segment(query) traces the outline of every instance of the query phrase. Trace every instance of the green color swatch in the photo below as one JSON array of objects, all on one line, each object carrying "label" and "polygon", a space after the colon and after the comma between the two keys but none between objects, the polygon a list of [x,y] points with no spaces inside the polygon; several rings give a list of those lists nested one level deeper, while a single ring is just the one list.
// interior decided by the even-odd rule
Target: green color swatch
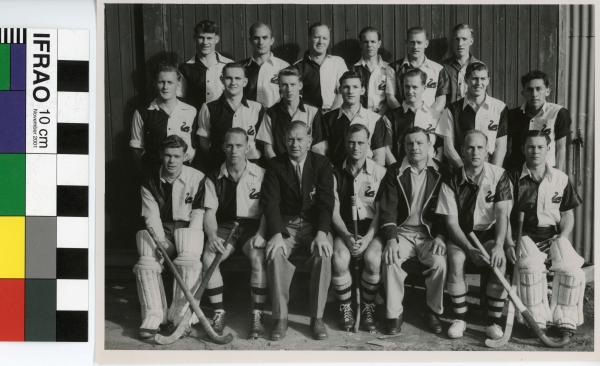
[{"label": "green color swatch", "polygon": [[10,77],[11,73],[10,62],[11,57],[10,56],[10,44],[0,44],[0,90],[10,90]]},{"label": "green color swatch", "polygon": [[0,216],[25,216],[25,195],[26,185],[25,154],[0,154],[0,170],[1,174],[0,183]]}]

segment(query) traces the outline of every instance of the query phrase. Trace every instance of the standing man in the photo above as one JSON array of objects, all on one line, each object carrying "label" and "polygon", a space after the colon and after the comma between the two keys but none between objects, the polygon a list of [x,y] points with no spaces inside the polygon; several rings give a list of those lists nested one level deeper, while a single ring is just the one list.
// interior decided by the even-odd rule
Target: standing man
[{"label": "standing man", "polygon": [[274,56],[271,49],[275,41],[270,26],[264,23],[254,23],[249,30],[249,39],[253,50],[251,57],[240,62],[246,69],[246,75],[248,79],[248,83],[244,88],[244,95],[247,99],[259,102],[265,108],[269,108],[279,100],[278,75],[279,71],[289,66],[287,62]]},{"label": "standing man", "polygon": [[129,145],[132,149],[135,162],[140,171],[148,171],[159,167],[161,163],[160,152],[160,147],[166,136],[176,135],[182,138],[186,143],[187,147],[183,161],[189,162],[193,159],[195,152],[192,146],[192,130],[196,117],[196,108],[178,100],[176,95],[181,79],[181,74],[175,65],[167,63],[160,63],[155,74],[156,98],[144,109],[138,109],[134,112],[131,129],[131,137]]},{"label": "standing man", "polygon": [[440,174],[431,164],[428,153],[430,147],[429,134],[421,128],[413,127],[407,131],[405,138],[406,158],[390,167],[381,183],[377,199],[379,203],[380,237],[376,238],[373,244],[374,248],[383,253],[382,277],[386,295],[386,334],[395,334],[400,331],[403,310],[404,284],[407,275],[401,265],[408,259],[415,256],[428,268],[425,281],[427,306],[425,312],[426,325],[434,334],[442,333],[442,326],[438,316],[443,313],[443,297],[446,274],[446,251],[444,223],[435,212],[442,179]]},{"label": "standing man", "polygon": [[178,68],[183,76],[181,87],[181,95],[191,104],[198,109],[204,104],[218,99],[221,95],[223,91],[223,85],[220,79],[224,65],[233,61],[216,52],[216,45],[220,42],[219,29],[216,23],[210,20],[203,20],[194,27],[194,36],[196,47],[196,55]]},{"label": "standing man", "polygon": [[[371,244],[378,229],[378,205],[375,200],[380,183],[387,170],[366,157],[369,150],[369,131],[363,124],[354,124],[349,127],[346,137],[347,158],[341,168],[335,170],[336,184],[336,198],[332,224],[337,234],[334,241],[333,262],[333,276],[332,281],[337,298],[340,304],[340,327],[349,332],[354,326],[354,318],[351,302],[352,277],[350,271],[350,262],[352,257],[362,257],[364,261],[364,268],[361,274],[360,284],[353,284],[361,287],[361,308],[356,310],[361,312],[361,328],[371,331],[375,331],[375,297],[379,288],[380,280],[381,252],[373,249]],[[354,232],[353,216],[356,215],[358,232]],[[355,208],[352,203],[353,198],[356,203]],[[356,213],[351,212],[356,208]]]},{"label": "standing man", "polygon": [[357,124],[365,125],[369,131],[371,136],[370,142],[371,150],[368,157],[372,157],[377,164],[384,166],[387,147],[391,144],[388,122],[386,118],[361,106],[360,99],[365,91],[360,75],[352,71],[348,71],[341,76],[339,92],[342,96],[343,102],[342,106],[327,113],[323,117],[321,123],[315,124],[313,134],[315,141],[314,151],[327,156],[334,166],[339,167],[343,162],[346,155],[345,136],[350,125]]},{"label": "standing man", "polygon": [[217,100],[203,105],[198,115],[198,121],[199,127],[197,133],[199,137],[199,147],[207,158],[202,162],[204,170],[209,172],[218,168],[225,160],[225,154],[222,148],[225,134],[232,127],[242,128],[248,136],[248,145],[247,158],[252,161],[256,161],[262,157],[255,140],[256,134],[264,115],[264,109],[260,103],[247,99],[243,94],[243,89],[247,82],[244,68],[241,64],[229,63],[223,69],[222,81],[225,88],[223,95]]},{"label": "standing man", "polygon": [[354,65],[353,70],[361,75],[362,82],[366,89],[365,93],[361,98],[361,105],[366,108],[383,116],[388,109],[388,105],[398,105],[393,87],[395,75],[394,70],[382,58],[378,53],[382,43],[381,38],[381,34],[376,28],[368,26],[362,29],[359,34],[359,38],[361,46],[361,59]]},{"label": "standing man", "polygon": [[[427,105],[432,107],[438,111],[442,111],[446,103],[446,96],[448,93],[448,82],[442,66],[426,57],[425,51],[429,44],[426,30],[419,26],[408,29],[407,34],[407,46],[405,58],[395,61],[390,65],[394,70],[396,75],[394,88],[396,95],[396,99],[399,103],[403,101],[405,97],[403,93],[402,84],[402,80],[403,76],[408,70],[416,68],[421,69],[427,76],[426,89],[424,93],[423,99]],[[390,106],[392,109],[400,106],[400,104],[395,104]]]},{"label": "standing man", "polygon": [[[524,213],[523,235],[520,245],[520,258],[515,258],[514,243],[510,240],[507,255],[508,259],[519,266],[519,294],[541,328],[545,329],[548,324],[558,327],[563,335],[569,337],[575,332],[577,326],[583,324],[583,303],[585,284],[585,274],[581,268],[585,260],[574,249],[568,238],[571,234],[574,226],[574,209],[582,202],[566,174],[550,165],[549,160],[551,138],[544,132],[539,130],[529,130],[525,137],[523,152],[525,156],[525,163],[520,169],[510,170],[508,175],[513,187],[514,205],[511,217],[511,223],[515,228],[519,211]],[[546,271],[549,263],[549,270],[554,272],[551,301],[548,306]]]},{"label": "standing man", "polygon": [[341,57],[328,54],[327,52],[330,42],[330,30],[327,25],[320,23],[313,23],[309,29],[309,34],[311,42],[311,46],[302,59],[293,64],[300,72],[303,85],[303,100],[307,103],[315,106],[320,109],[325,113],[340,106],[342,102],[341,97],[338,93],[339,83],[340,78],[348,69],[344,61]]},{"label": "standing man", "polygon": [[[449,177],[442,185],[436,213],[444,216],[451,241],[447,242],[448,271],[447,290],[450,295],[454,318],[448,332],[449,338],[461,338],[466,328],[465,316],[468,309],[466,299],[468,289],[465,280],[465,264],[466,260],[479,267],[488,267],[482,259],[483,255],[468,239],[468,233],[473,232],[483,244],[490,257],[491,264],[499,269],[504,274],[506,267],[504,247],[510,209],[512,204],[512,192],[510,183],[502,168],[485,162],[487,151],[487,136],[479,130],[471,130],[466,132],[462,153],[464,166]],[[501,338],[503,333],[500,321],[507,294],[497,276],[489,269],[484,275],[489,277],[486,290],[487,320],[486,334],[488,338],[495,339]]]},{"label": "standing man", "polygon": [[546,101],[551,92],[549,78],[543,71],[535,70],[528,73],[521,78],[522,88],[522,94],[525,98],[525,104],[509,111],[509,118],[508,129],[511,142],[510,156],[506,163],[509,168],[520,168],[525,160],[521,147],[523,139],[529,130],[540,130],[549,136],[550,140],[548,158],[548,164],[564,172],[566,171],[566,161],[567,139],[571,133],[571,120],[568,110],[560,105],[552,103]]},{"label": "standing man", "polygon": [[485,133],[487,137],[487,148],[489,160],[494,165],[502,166],[507,151],[507,121],[508,109],[503,102],[488,95],[487,90],[489,83],[489,72],[487,66],[479,61],[467,65],[465,76],[468,87],[466,96],[453,103],[443,112],[436,132],[444,138],[444,153],[454,167],[462,167],[463,163],[458,153],[464,143],[464,138],[466,131],[473,129],[479,130]]},{"label": "standing man", "polygon": [[323,156],[310,152],[311,140],[307,127],[304,123],[293,121],[288,127],[286,135],[288,152],[270,160],[270,165],[266,172],[262,188],[261,203],[267,224],[267,244],[266,248],[268,283],[271,289],[273,317],[275,322],[271,335],[272,340],[281,340],[285,335],[287,327],[289,289],[295,268],[288,259],[291,254],[300,250],[310,251],[310,260],[309,309],[311,320],[310,327],[313,338],[320,340],[328,337],[323,317],[331,275],[332,238],[329,232],[334,205],[333,174],[329,161]]},{"label": "standing man", "polygon": [[257,140],[261,142],[264,148],[264,152],[267,160],[286,152],[287,141],[286,140],[286,127],[293,121],[301,121],[307,125],[311,135],[313,123],[319,124],[322,118],[322,115],[318,108],[305,103],[301,97],[301,93],[303,86],[299,72],[296,68],[289,67],[280,71],[278,76],[279,90],[281,100],[277,103],[267,110],[260,128],[257,134]]},{"label": "standing man", "polygon": [[406,131],[416,126],[422,128],[428,132],[431,144],[430,158],[435,158],[441,162],[442,150],[441,140],[437,138],[435,133],[441,113],[429,106],[423,101],[423,97],[426,87],[427,76],[421,69],[410,69],[405,73],[402,81],[404,94],[405,97],[401,106],[390,111],[386,115],[390,122],[391,128],[392,143],[386,154],[386,163],[390,165],[396,162],[401,162],[405,156],[405,149],[403,142]]},{"label": "standing man", "polygon": [[[244,253],[249,257],[251,266],[250,282],[252,299],[252,308],[250,320],[250,339],[256,338],[264,333],[263,318],[264,301],[267,293],[266,272],[264,263],[265,229],[260,202],[260,192],[264,174],[263,169],[247,160],[248,140],[245,130],[235,126],[227,131],[224,138],[223,149],[227,159],[216,172],[211,173],[206,181],[204,228],[207,238],[207,244],[203,256],[203,267],[208,269],[218,253],[223,254],[222,260],[226,260],[237,247],[241,246]],[[207,293],[214,310],[213,329],[221,335],[225,326],[225,312],[223,304],[223,280],[218,266],[207,284]],[[224,242],[236,221],[240,224],[233,238],[233,246],[224,247]]]},{"label": "standing man", "polygon": [[142,323],[139,329],[140,338],[151,338],[168,319],[176,325],[182,320],[188,305],[183,293],[178,284],[175,285],[172,303],[167,316],[167,305],[161,273],[162,269],[161,261],[156,252],[156,245],[162,245],[171,256],[177,254],[174,263],[190,289],[199,281],[202,268],[200,258],[203,247],[202,221],[203,217],[202,203],[204,196],[204,186],[205,176],[193,168],[183,165],[187,144],[183,139],[175,135],[171,135],[161,142],[160,148],[161,166],[147,172],[141,187],[142,207],[142,215],[145,221],[145,229],[138,231],[136,235],[136,241],[139,258],[133,269],[135,274],[142,313]]},{"label": "standing man", "polygon": [[467,91],[467,84],[465,80],[466,67],[473,62],[480,62],[469,52],[473,42],[474,30],[467,24],[462,23],[455,26],[452,31],[451,47],[452,51],[452,55],[442,62],[448,83],[448,93],[446,99],[446,106],[465,96]]}]

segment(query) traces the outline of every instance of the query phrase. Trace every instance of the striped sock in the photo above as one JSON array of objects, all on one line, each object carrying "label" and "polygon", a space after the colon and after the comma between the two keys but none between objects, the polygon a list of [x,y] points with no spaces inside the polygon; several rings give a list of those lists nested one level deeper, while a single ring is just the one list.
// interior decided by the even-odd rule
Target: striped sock
[{"label": "striped sock", "polygon": [[212,306],[215,311],[224,309],[223,304],[223,286],[219,286],[221,287],[211,288],[207,288],[206,292],[209,298],[209,300]]},{"label": "striped sock", "polygon": [[465,319],[465,316],[468,309],[466,299],[467,292],[462,294],[458,295],[450,295],[451,299],[451,306],[456,319],[463,320]]},{"label": "striped sock", "polygon": [[251,289],[252,305],[252,309],[255,310],[260,310],[260,311],[264,310],[264,305],[266,301],[267,293],[267,287],[258,287],[252,286]]},{"label": "striped sock", "polygon": [[500,320],[502,316],[503,306],[504,308],[505,299],[501,299],[493,297],[487,295],[487,311],[488,321],[489,325],[496,324],[500,325]]},{"label": "striped sock", "polygon": [[380,287],[379,276],[370,276],[363,273],[361,277],[361,300],[366,303],[373,303]]},{"label": "striped sock", "polygon": [[352,281],[351,277],[349,273],[348,273],[340,277],[334,277],[332,281],[334,288],[336,297],[340,303],[340,304],[349,303],[351,302],[351,289]]}]

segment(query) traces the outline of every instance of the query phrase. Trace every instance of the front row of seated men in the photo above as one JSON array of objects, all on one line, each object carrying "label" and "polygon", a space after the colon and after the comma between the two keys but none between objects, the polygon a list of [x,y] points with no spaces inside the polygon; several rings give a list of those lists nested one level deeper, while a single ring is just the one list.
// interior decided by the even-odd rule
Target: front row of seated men
[{"label": "front row of seated men", "polygon": [[[341,328],[350,329],[355,321],[349,299],[352,280],[349,268],[351,257],[362,257],[364,261],[360,282],[361,295],[362,329],[375,330],[375,297],[381,285],[385,291],[385,317],[383,331],[389,334],[399,333],[402,323],[405,271],[401,264],[413,256],[425,266],[426,304],[424,313],[426,325],[434,333],[442,332],[443,295],[446,288],[451,299],[453,320],[448,330],[449,338],[461,337],[465,329],[466,300],[465,267],[468,262],[476,266],[485,266],[482,254],[466,236],[473,231],[489,252],[491,264],[504,271],[508,261],[519,267],[519,294],[541,326],[554,325],[564,332],[573,332],[583,321],[582,313],[584,278],[581,268],[583,261],[567,239],[573,228],[573,209],[581,202],[565,174],[546,164],[550,138],[541,131],[530,131],[523,144],[526,163],[516,171],[506,171],[487,162],[487,136],[476,129],[466,132],[462,148],[463,168],[448,174],[430,156],[430,134],[418,126],[406,131],[403,142],[405,157],[386,170],[369,159],[371,131],[362,124],[351,124],[345,134],[346,158],[334,168],[325,156],[310,151],[312,143],[310,128],[303,122],[292,120],[285,129],[286,152],[270,160],[266,170],[247,160],[248,136],[244,129],[233,127],[225,132],[222,147],[226,160],[208,179],[200,172],[183,164],[188,146],[179,136],[171,135],[164,140],[160,150],[161,166],[144,179],[141,190],[146,228],[138,232],[136,238],[140,259],[134,267],[142,311],[141,337],[150,337],[166,322],[179,323],[187,305],[179,288],[175,286],[173,303],[168,313],[161,276],[162,266],[154,250],[158,242],[176,256],[175,262],[190,289],[200,281],[202,269],[206,270],[218,251],[226,257],[240,246],[251,264],[250,284],[252,296],[250,337],[264,335],[263,307],[269,293],[274,324],[269,337],[275,341],[286,337],[289,291],[295,267],[289,260],[290,255],[299,252],[309,255],[309,308],[311,332],[315,340],[328,337],[323,317],[329,287],[332,282],[339,303]],[[487,286],[488,336],[495,339],[503,335],[499,324],[506,293],[492,273]],[[218,270],[210,279],[207,294],[214,309],[213,327],[221,333],[225,326],[222,278]],[[520,258],[515,258],[516,219],[520,211],[525,213]],[[554,274],[552,297],[548,302],[545,272],[549,264]],[[231,246],[224,247],[224,241],[234,221],[241,223]],[[353,231],[356,217],[358,232]]]}]

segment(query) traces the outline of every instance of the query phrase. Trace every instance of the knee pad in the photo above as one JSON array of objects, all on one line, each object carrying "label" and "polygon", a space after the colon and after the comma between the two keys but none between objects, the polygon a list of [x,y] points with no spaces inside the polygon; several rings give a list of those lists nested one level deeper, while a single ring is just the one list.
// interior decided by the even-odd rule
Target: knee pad
[{"label": "knee pad", "polygon": [[160,272],[162,269],[159,263],[158,257],[155,251],[156,249],[156,245],[150,234],[147,230],[141,230],[136,233],[136,244],[139,256],[138,263],[135,265],[134,270],[139,267],[144,269],[155,270]]},{"label": "knee pad", "polygon": [[551,302],[552,322],[558,326],[574,330],[579,325],[583,324],[583,301],[585,285],[585,273],[580,269],[568,272],[556,272],[553,281],[553,292]]},{"label": "knee pad", "polygon": [[545,270],[544,262],[545,262],[547,255],[540,251],[532,239],[527,236],[522,236],[520,244],[520,249],[519,268],[522,268],[526,270],[537,270],[541,271]]},{"label": "knee pad", "polygon": [[550,311],[548,303],[547,288],[547,282],[545,273],[541,270],[537,269],[522,269],[519,270],[518,292],[523,303],[528,308],[536,322],[540,325],[541,328],[545,328],[548,321],[550,321]]},{"label": "knee pad", "polygon": [[584,260],[575,250],[569,241],[564,238],[559,238],[554,240],[549,251],[552,262],[552,266],[550,269],[557,272],[570,272],[580,268],[584,264]]}]

